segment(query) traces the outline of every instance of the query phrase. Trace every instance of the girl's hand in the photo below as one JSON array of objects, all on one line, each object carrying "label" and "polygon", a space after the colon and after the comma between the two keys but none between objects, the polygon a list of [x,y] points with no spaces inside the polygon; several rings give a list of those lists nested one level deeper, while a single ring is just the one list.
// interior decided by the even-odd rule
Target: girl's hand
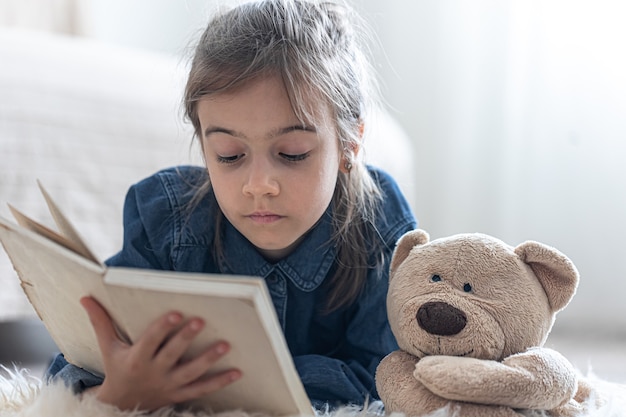
[{"label": "girl's hand", "polygon": [[235,369],[229,370],[207,377],[202,377],[229,349],[227,342],[218,342],[192,360],[182,363],[181,358],[190,345],[195,336],[201,331],[204,325],[203,320],[196,318],[192,319],[168,338],[171,332],[183,321],[181,313],[171,312],[154,321],[140,338],[132,345],[123,342],[117,335],[111,318],[102,306],[92,297],[81,298],[81,303],[89,317],[97,337],[105,368],[105,377],[102,385],[93,389],[96,396],[100,401],[114,405],[123,410],[151,410],[197,398],[216,391],[240,378],[241,372]]}]

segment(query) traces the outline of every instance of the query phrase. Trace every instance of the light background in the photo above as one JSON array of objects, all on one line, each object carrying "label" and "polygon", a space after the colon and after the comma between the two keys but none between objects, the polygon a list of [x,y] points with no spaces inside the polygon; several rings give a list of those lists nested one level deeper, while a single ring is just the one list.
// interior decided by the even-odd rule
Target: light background
[{"label": "light background", "polygon": [[[379,41],[373,52],[382,83],[382,92],[391,112],[412,139],[415,173],[412,204],[421,224],[434,238],[461,232],[486,232],[514,245],[530,238],[555,246],[574,260],[582,276],[578,294],[557,321],[557,328],[609,336],[626,348],[626,251],[623,241],[626,231],[626,100],[626,2],[599,0],[385,0],[354,0],[354,6],[370,24]],[[50,29],[61,26],[74,33],[112,43],[170,54],[183,58],[214,8],[238,2],[187,0],[59,0],[43,2],[32,0],[0,0],[5,20],[20,21],[22,25]],[[32,15],[35,9],[46,16]]]},{"label": "light background", "polygon": [[[592,326],[609,319],[612,331],[626,333],[626,268],[623,238],[626,234],[626,52],[626,4],[618,1],[544,0],[437,0],[366,0],[353,2],[378,38],[373,50],[385,101],[414,142],[415,196],[413,204],[421,226],[436,237],[462,232],[486,232],[514,244],[530,239],[556,246],[574,261],[582,275],[579,294],[562,315],[572,318],[570,322]],[[217,8],[238,2],[147,0],[119,1],[95,0],[81,3],[85,35],[124,45],[152,49],[182,57],[204,26],[208,15]]]}]

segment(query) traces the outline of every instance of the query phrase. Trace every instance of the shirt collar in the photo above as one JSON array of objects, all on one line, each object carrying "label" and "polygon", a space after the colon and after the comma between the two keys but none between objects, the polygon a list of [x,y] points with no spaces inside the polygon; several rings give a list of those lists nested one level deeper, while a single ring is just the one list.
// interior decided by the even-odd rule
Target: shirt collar
[{"label": "shirt collar", "polygon": [[224,259],[220,263],[220,268],[223,272],[232,274],[258,276],[265,278],[277,271],[292,281],[297,288],[303,291],[313,291],[322,283],[332,267],[336,254],[336,247],[330,240],[333,233],[330,208],[329,207],[318,222],[307,234],[300,244],[290,255],[276,263],[270,263],[257,251],[255,247],[224,218],[225,225],[223,242],[224,252]]}]

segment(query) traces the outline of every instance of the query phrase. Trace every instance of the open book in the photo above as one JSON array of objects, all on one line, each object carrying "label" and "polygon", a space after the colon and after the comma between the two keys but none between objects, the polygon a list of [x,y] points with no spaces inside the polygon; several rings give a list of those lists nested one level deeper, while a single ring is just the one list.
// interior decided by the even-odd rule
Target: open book
[{"label": "open book", "polygon": [[32,220],[11,206],[16,223],[0,217],[0,239],[17,272],[26,295],[59,348],[69,362],[97,374],[103,374],[103,365],[96,337],[86,314],[79,302],[80,297],[92,295],[106,308],[122,335],[130,341],[136,340],[154,319],[171,310],[178,310],[186,317],[202,317],[207,324],[185,355],[192,357],[220,338],[232,344],[230,353],[219,361],[215,371],[235,367],[241,369],[244,377],[225,388],[191,404],[215,412],[237,409],[279,416],[303,414],[312,416],[313,410],[294,366],[265,283],[261,278],[108,267],[99,262],[45,190],[39,185],[60,233]]}]

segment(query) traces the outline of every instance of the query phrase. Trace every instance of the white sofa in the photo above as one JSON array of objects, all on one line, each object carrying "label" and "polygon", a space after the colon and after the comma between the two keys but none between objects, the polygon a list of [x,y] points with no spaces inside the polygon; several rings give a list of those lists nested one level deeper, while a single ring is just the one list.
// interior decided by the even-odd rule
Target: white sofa
[{"label": "white sofa", "polygon": [[[0,30],[0,146],[2,157],[0,168],[0,215],[8,216],[7,202],[38,219],[49,220],[44,203],[37,189],[36,180],[40,180],[68,213],[98,255],[104,258],[113,253],[120,243],[121,227],[121,206],[126,188],[133,182],[161,167],[188,161],[189,129],[180,121],[178,99],[181,86],[181,71],[176,60],[145,52],[122,49],[78,38],[12,29]],[[7,255],[3,251],[0,260],[0,283],[5,290],[0,295],[0,318],[12,318],[31,314],[29,305],[21,295],[18,282],[12,274]]]},{"label": "white sofa", "polygon": [[[201,163],[197,150],[192,145],[190,126],[182,121],[181,101],[186,61],[174,57],[109,45],[86,39],[25,30],[0,28],[0,215],[10,218],[7,202],[35,218],[52,224],[36,184],[38,178],[66,212],[97,255],[103,259],[114,253],[121,245],[123,197],[129,185],[160,168],[183,163]],[[371,129],[373,139],[366,142],[367,157],[371,163],[384,167],[396,177],[410,200],[414,201],[411,143],[402,130],[387,114],[379,114]],[[5,339],[1,330],[11,328],[13,337],[18,337],[14,330],[28,327],[26,343],[31,344],[39,322],[21,290],[19,282],[4,251],[0,251],[0,338]]]}]

